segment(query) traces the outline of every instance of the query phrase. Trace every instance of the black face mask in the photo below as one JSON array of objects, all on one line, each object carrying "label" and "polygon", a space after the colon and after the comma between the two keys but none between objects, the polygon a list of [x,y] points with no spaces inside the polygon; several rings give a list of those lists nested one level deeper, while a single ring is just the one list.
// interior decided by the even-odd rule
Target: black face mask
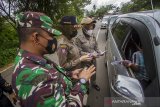
[{"label": "black face mask", "polygon": [[72,38],[75,37],[78,33],[78,31],[76,30],[71,32],[73,33],[69,36]]},{"label": "black face mask", "polygon": [[[57,39],[55,38],[52,39],[54,40],[48,40],[48,43],[46,48],[45,48],[48,52],[49,54],[53,54],[57,49]],[[54,50],[52,47],[54,43],[55,47]]]},{"label": "black face mask", "polygon": [[[46,39],[45,37],[41,36],[42,37],[47,40],[48,40],[47,48],[46,46],[45,48],[42,44],[41,46],[42,46],[47,50],[48,54],[53,54],[57,49],[57,40],[58,39],[54,38],[51,40]],[[53,50],[52,46],[55,45],[55,48]]]}]

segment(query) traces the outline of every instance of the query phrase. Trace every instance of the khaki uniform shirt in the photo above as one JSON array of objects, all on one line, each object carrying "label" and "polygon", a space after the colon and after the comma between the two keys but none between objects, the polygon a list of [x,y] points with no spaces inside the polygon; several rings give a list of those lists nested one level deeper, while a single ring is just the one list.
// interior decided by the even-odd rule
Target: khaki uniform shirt
[{"label": "khaki uniform shirt", "polygon": [[75,39],[75,44],[78,46],[81,51],[91,53],[95,52],[99,53],[98,45],[96,41],[96,38],[92,35],[91,37],[87,38],[82,34],[80,35],[75,38],[76,40]]},{"label": "khaki uniform shirt", "polygon": [[78,48],[73,42],[72,39],[70,42],[66,37],[62,37],[59,41],[58,51],[57,52],[59,60],[60,65],[66,69],[68,70],[72,70],[76,69],[81,68],[81,63],[80,59],[79,59],[81,55],[80,56],[80,52]]},{"label": "khaki uniform shirt", "polygon": [[[82,32],[81,31],[81,35],[79,35],[76,37],[75,38],[74,42],[78,47],[81,53],[95,53],[93,54],[97,53],[95,54],[100,53],[99,48],[98,50],[98,45],[96,41],[96,39],[93,34],[91,37],[87,38],[84,36]],[[88,66],[88,67],[93,64],[96,65],[96,59],[91,62],[84,62],[83,61],[82,66]]]}]

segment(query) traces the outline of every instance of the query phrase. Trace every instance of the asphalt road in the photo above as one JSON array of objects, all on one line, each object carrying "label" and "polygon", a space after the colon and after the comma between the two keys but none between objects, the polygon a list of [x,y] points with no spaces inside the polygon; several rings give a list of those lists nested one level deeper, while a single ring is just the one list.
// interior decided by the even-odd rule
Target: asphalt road
[{"label": "asphalt road", "polygon": [[[90,105],[90,107],[104,107],[104,99],[105,97],[109,97],[110,95],[107,74],[108,76],[107,71],[107,70],[104,63],[104,56],[101,56],[101,57],[97,59],[97,63],[96,74],[97,72],[96,82],[100,87],[100,92],[99,92],[94,89],[90,89],[90,93],[88,99],[88,105]],[[98,42],[98,46],[100,50],[104,51],[105,50],[106,38],[105,33],[105,29],[100,29],[100,26],[101,22],[97,22],[96,27],[94,31],[96,37]],[[11,67],[11,68],[3,72],[2,75],[10,84],[11,81],[11,75],[13,71],[13,67]],[[58,61],[56,53],[55,54],[49,55],[48,56],[52,61],[53,59],[53,61],[58,63]],[[15,106],[18,107],[20,106]]]},{"label": "asphalt road", "polygon": [[[96,78],[96,82],[100,87],[101,91],[100,89],[100,92],[96,91],[95,89],[91,89],[90,92],[88,100],[88,105],[90,105],[90,107],[104,107],[104,97],[109,97],[110,95],[109,87],[108,82],[108,76],[107,69],[104,63],[104,56],[101,56],[101,57],[97,59]],[[97,38],[98,46],[100,50],[104,51],[105,49],[106,42],[105,29],[100,29],[101,22],[100,24],[100,22],[97,22],[96,27],[94,30],[96,38]],[[98,38],[97,36],[98,34]]]}]

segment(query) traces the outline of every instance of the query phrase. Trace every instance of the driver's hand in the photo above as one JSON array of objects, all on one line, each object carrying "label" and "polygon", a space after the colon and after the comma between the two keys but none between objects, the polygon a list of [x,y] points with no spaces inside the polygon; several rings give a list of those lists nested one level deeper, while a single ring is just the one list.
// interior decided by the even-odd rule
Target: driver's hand
[{"label": "driver's hand", "polygon": [[129,67],[132,63],[132,62],[128,60],[124,60],[121,62],[124,66]]}]

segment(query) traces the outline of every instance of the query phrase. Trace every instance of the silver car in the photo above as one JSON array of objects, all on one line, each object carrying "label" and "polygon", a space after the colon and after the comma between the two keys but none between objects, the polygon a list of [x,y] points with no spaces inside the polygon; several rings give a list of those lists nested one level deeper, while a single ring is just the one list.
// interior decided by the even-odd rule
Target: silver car
[{"label": "silver car", "polygon": [[[107,66],[108,72],[108,76],[110,87],[111,97],[113,98],[117,98],[125,101],[129,101],[129,104],[123,103],[118,103],[118,104],[112,101],[112,106],[115,107],[129,107],[129,106],[133,107],[133,105],[147,107],[160,107],[160,10],[155,10],[151,11],[148,11],[133,13],[126,14],[118,16],[116,20],[113,24],[111,29],[109,29],[108,35],[108,39],[106,43],[106,48],[105,48],[107,52],[105,56],[105,61]],[[137,45],[135,44],[141,44],[143,51],[143,56],[145,69],[148,76],[149,80],[148,80],[145,88],[141,87],[144,85],[141,81],[141,80],[137,78],[136,73],[140,71],[135,72],[134,70],[129,67],[124,66],[124,63],[122,63],[124,60],[128,60],[132,61],[133,57],[133,53],[137,51]]]},{"label": "silver car", "polygon": [[103,17],[101,24],[101,29],[106,29],[106,27],[108,24],[108,22],[109,16],[104,16],[106,17]]}]

